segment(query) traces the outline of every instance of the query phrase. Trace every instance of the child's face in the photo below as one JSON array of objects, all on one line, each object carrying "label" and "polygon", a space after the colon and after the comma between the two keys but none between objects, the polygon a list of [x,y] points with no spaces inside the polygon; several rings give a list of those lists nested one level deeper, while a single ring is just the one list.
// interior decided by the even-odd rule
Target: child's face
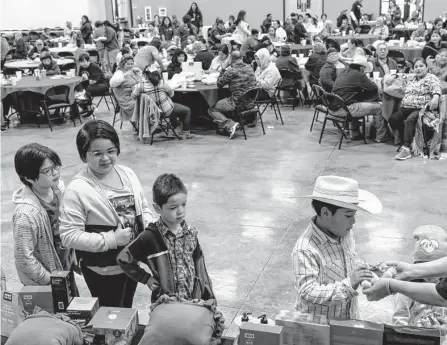
[{"label": "child's face", "polygon": [[168,226],[175,226],[181,224],[185,218],[186,212],[187,194],[182,193],[178,193],[170,197],[166,203],[162,206],[154,205],[154,209],[159,213],[164,223]]},{"label": "child's face", "polygon": [[28,179],[26,180],[31,183],[34,188],[44,189],[49,188],[54,188],[58,186],[60,177],[59,171],[60,167],[55,165],[51,160],[47,158],[43,163],[39,171],[38,179],[34,180]]},{"label": "child's face", "polygon": [[325,223],[328,229],[334,236],[339,237],[343,237],[347,235],[348,231],[352,229],[352,228],[355,223],[355,218],[356,210],[341,208],[336,211],[333,215],[330,210],[324,209],[322,211],[322,217],[325,218]]},{"label": "child's face", "polygon": [[177,60],[178,63],[180,64],[185,61],[185,58],[183,54],[179,54],[181,55],[178,55]]}]

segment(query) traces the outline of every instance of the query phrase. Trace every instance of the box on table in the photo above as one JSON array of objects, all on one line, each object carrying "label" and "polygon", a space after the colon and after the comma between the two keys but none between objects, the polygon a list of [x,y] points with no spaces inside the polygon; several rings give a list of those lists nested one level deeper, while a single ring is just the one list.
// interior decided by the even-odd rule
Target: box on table
[{"label": "box on table", "polygon": [[90,323],[91,324],[96,335],[105,335],[106,345],[113,341],[117,341],[118,339],[126,341],[126,344],[130,344],[138,328],[138,313],[137,309],[108,307],[100,307],[93,317]]},{"label": "box on table", "polygon": [[73,292],[72,287],[74,284],[74,276],[73,272],[67,271],[56,271],[51,273],[50,279],[50,283],[52,290],[54,308],[54,312],[56,313],[60,312],[64,313],[73,298]]},{"label": "box on table", "polygon": [[422,345],[441,345],[441,335],[439,329],[432,329],[422,328],[407,326],[403,326],[385,325],[384,333],[383,338],[383,345],[399,345],[403,344]]},{"label": "box on table", "polygon": [[283,327],[283,345],[301,345],[305,344],[320,345],[330,345],[330,326],[326,324],[321,324],[314,322],[303,320],[295,320],[291,318],[285,319],[278,317],[275,320],[275,324]]},{"label": "box on table", "polygon": [[19,295],[22,301],[24,309],[27,313],[31,314],[34,312],[34,308],[37,306],[49,313],[54,313],[54,309],[53,300],[52,290],[51,286],[23,286],[20,291]]},{"label": "box on table", "polygon": [[351,320],[330,320],[330,345],[383,345],[384,325],[382,324],[378,324],[365,321]]},{"label": "box on table", "polygon": [[257,324],[249,322],[244,322],[240,327],[239,341],[238,344],[241,345],[283,345],[283,327],[279,326],[275,326],[262,324]]},{"label": "box on table", "polygon": [[5,291],[1,291],[2,296],[1,305],[1,335],[5,337],[9,337],[14,329],[24,320],[26,316],[23,307],[22,301],[18,294],[13,292]]},{"label": "box on table", "polygon": [[92,297],[74,297],[73,299],[67,308],[67,313],[71,319],[85,320],[88,322],[91,320],[99,308],[99,302],[98,298]]}]

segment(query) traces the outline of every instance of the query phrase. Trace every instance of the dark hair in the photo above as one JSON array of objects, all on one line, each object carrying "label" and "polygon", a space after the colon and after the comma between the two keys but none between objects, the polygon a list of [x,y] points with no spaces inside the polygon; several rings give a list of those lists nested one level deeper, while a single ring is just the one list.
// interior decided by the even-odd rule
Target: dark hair
[{"label": "dark hair", "polygon": [[167,16],[166,15],[163,19],[161,24],[163,24],[160,26],[165,27],[165,23],[164,23],[167,18],[169,20],[169,24],[168,27],[171,27],[173,25],[172,22],[171,18]]},{"label": "dark hair", "polygon": [[159,71],[155,71],[151,72],[149,70],[150,65],[149,65],[145,67],[144,74],[148,80],[150,82],[155,86],[157,86],[160,82],[162,79],[162,77]]},{"label": "dark hair", "polygon": [[207,43],[207,40],[205,38],[201,37],[196,41],[202,42],[206,47]]},{"label": "dark hair", "polygon": [[281,21],[279,20],[275,20],[275,22],[279,25],[277,26],[281,27]]},{"label": "dark hair", "polygon": [[433,35],[434,34],[438,34],[441,38],[442,41],[442,36],[440,32],[437,30],[432,30],[431,32],[427,34],[426,39],[427,42],[430,42]]},{"label": "dark hair", "polygon": [[417,62],[421,61],[425,66],[429,66],[427,64],[427,62],[424,58],[420,57],[416,58],[415,58],[413,62],[413,67]]},{"label": "dark hair", "polygon": [[130,44],[131,48],[138,48],[138,45],[136,41],[132,41]]},{"label": "dark hair", "polygon": [[16,153],[14,159],[15,169],[22,183],[30,187],[33,186],[25,178],[35,181],[39,178],[41,168],[45,160],[49,159],[54,165],[61,166],[62,164],[61,160],[57,153],[51,149],[45,146],[41,145],[37,143],[32,143],[21,147]]},{"label": "dark hair", "polygon": [[86,23],[89,23],[90,21],[87,15],[84,15],[80,18],[85,18],[86,19]]},{"label": "dark hair", "polygon": [[154,183],[153,188],[153,199],[154,203],[160,207],[167,203],[169,198],[175,195],[180,193],[187,194],[187,189],[183,182],[176,175],[172,174],[166,174],[166,173],[157,177]]},{"label": "dark hair", "polygon": [[178,63],[177,59],[178,57],[178,56],[182,55],[184,56],[184,60],[186,63],[187,59],[187,56],[185,52],[181,49],[176,49],[173,54],[172,57],[171,63],[177,65]]},{"label": "dark hair", "polygon": [[443,22],[441,18],[436,18],[433,23],[433,27],[434,27],[438,24],[436,23]]},{"label": "dark hair", "polygon": [[323,13],[320,18],[323,19],[323,16],[327,18],[327,14]]},{"label": "dark hair", "polygon": [[150,44],[148,45],[153,46],[158,50],[156,51],[160,51],[162,45],[162,41],[157,37],[154,37],[150,43]]},{"label": "dark hair", "polygon": [[182,17],[184,18],[182,18],[184,23],[187,24],[191,22],[191,17],[187,14]]},{"label": "dark hair", "polygon": [[70,37],[70,38],[74,36],[75,34],[78,35],[78,32],[74,30],[72,32],[71,30]]},{"label": "dark hair", "polygon": [[216,23],[217,25],[222,24],[224,24],[224,21],[221,19],[217,20]]},{"label": "dark hair", "polygon": [[84,38],[79,38],[79,36],[76,40],[76,46],[79,48],[85,43],[83,39]]},{"label": "dark hair", "polygon": [[102,23],[106,26],[111,27],[113,28],[112,23],[111,25],[110,21],[106,20]]},{"label": "dark hair", "polygon": [[233,21],[235,20],[235,16],[233,15],[229,15],[229,20],[230,18],[234,20]]},{"label": "dark hair", "polygon": [[103,26],[105,24],[103,22],[98,20],[98,22],[97,20],[94,24],[96,28]]},{"label": "dark hair", "polygon": [[82,161],[86,163],[86,155],[90,147],[92,142],[97,139],[107,139],[111,141],[118,150],[118,156],[120,153],[120,143],[118,135],[114,128],[108,122],[101,120],[91,120],[87,121],[79,131],[76,138],[76,144],[79,155]]},{"label": "dark hair", "polygon": [[131,60],[134,61],[134,57],[132,56],[125,56],[127,57],[123,57],[120,62],[120,66],[124,66],[127,62],[127,61]]},{"label": "dark hair", "polygon": [[252,29],[251,31],[251,35],[255,35],[259,34],[259,30],[257,29]]},{"label": "dark hair", "polygon": [[45,26],[44,31],[49,31],[51,29],[47,27],[46,28]]},{"label": "dark hair", "polygon": [[127,53],[132,53],[130,49],[125,47],[123,47],[120,51],[122,55],[129,54]]},{"label": "dark hair", "polygon": [[341,207],[327,203],[318,200],[314,200],[314,198],[311,203],[311,204],[315,211],[317,215],[317,216],[321,216],[321,212],[323,207],[326,207],[332,214],[333,216],[337,211],[338,210],[343,208]]},{"label": "dark hair", "polygon": [[238,13],[236,21],[235,20],[234,24],[237,25],[241,22],[240,21],[244,20],[246,13],[246,11],[244,10],[242,10]]},{"label": "dark hair", "polygon": [[86,61],[86,62],[90,61],[90,57],[89,54],[85,53],[83,54],[81,54],[78,59],[79,62],[83,62]]},{"label": "dark hair", "polygon": [[312,18],[312,15],[308,13],[305,13],[305,17],[306,15],[309,19]]},{"label": "dark hair", "polygon": [[357,47],[362,47],[364,46],[363,42],[359,39],[354,38],[350,38],[351,43],[355,45]]},{"label": "dark hair", "polygon": [[268,17],[272,15],[273,14],[269,13],[265,16]]},{"label": "dark hair", "polygon": [[219,48],[219,52],[220,51],[226,55],[228,56],[229,54],[229,49],[227,45],[223,45]]},{"label": "dark hair", "polygon": [[297,19],[301,19],[299,18],[304,19],[303,15],[299,14],[297,17]]},{"label": "dark hair", "polygon": [[[197,3],[195,2],[193,2],[190,7],[190,8],[187,13],[189,15],[193,14],[194,12],[196,13],[200,13],[201,15],[201,10],[199,8]],[[196,6],[196,10],[194,11],[193,12],[192,5],[195,4]]]}]

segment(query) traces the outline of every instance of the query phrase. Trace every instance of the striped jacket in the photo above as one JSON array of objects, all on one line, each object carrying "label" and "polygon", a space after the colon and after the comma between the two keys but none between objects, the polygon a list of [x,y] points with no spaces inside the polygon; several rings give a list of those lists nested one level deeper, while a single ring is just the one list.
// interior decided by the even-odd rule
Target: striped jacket
[{"label": "striped jacket", "polygon": [[[24,185],[13,193],[13,202],[16,204],[13,215],[13,230],[15,263],[19,278],[24,285],[48,285],[50,281],[50,275],[52,271],[63,270],[67,267],[69,267],[68,263],[63,264],[59,258],[54,241],[53,231],[51,230],[50,220],[46,211],[41,205],[37,197],[29,187]],[[58,188],[63,191],[63,182],[61,181]]]}]

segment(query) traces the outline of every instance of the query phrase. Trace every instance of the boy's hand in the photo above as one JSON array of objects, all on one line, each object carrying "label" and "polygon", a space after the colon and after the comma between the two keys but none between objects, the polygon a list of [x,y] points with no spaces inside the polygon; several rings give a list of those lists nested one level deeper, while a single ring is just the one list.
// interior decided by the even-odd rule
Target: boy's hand
[{"label": "boy's hand", "polygon": [[150,277],[147,283],[147,285],[149,288],[149,289],[153,291],[154,290],[160,286],[159,282],[152,277]]},{"label": "boy's hand", "polygon": [[373,287],[366,289],[363,290],[363,294],[367,296],[368,301],[378,301],[388,296],[389,296],[387,285],[389,279],[385,278],[381,278],[377,279],[373,279],[371,282]]},{"label": "boy's hand", "polygon": [[373,278],[372,272],[363,267],[357,267],[353,272],[350,277],[350,279],[351,285],[354,290],[358,290],[357,289],[362,282],[366,280],[369,281]]},{"label": "boy's hand", "polygon": [[413,265],[405,262],[392,261],[394,262],[387,262],[386,264],[390,266],[393,266],[397,272],[397,273],[394,277],[394,279],[406,281],[417,278],[413,276]]},{"label": "boy's hand", "polygon": [[115,231],[115,239],[117,246],[124,246],[128,244],[131,241],[133,234],[132,228],[128,227],[123,229],[121,225],[119,225],[117,229]]}]

